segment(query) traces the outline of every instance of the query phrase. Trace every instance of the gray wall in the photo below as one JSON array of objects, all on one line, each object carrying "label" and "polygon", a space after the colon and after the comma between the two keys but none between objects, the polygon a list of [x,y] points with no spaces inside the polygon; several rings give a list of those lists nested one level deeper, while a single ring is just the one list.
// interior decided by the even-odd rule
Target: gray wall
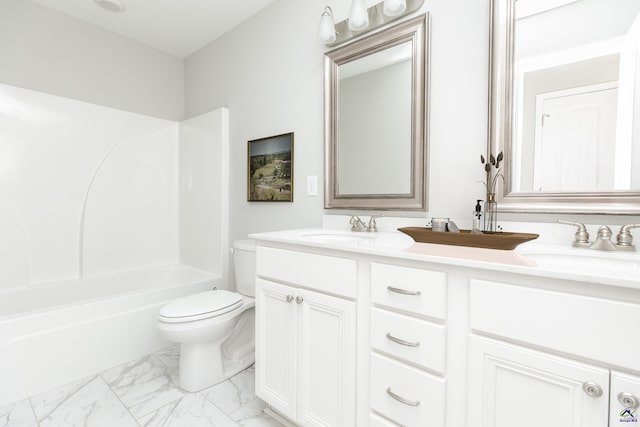
[{"label": "gray wall", "polygon": [[102,29],[96,26],[25,0],[0,0],[0,82],[24,88],[129,111],[177,121],[184,119],[184,60]]},{"label": "gray wall", "polygon": [[[318,0],[279,0],[221,38],[187,58],[185,70],[186,82],[186,116],[190,117],[223,106],[230,109],[231,212],[230,239],[242,238],[251,232],[319,226],[324,212],[322,193],[317,197],[306,197],[306,175],[317,175],[322,183],[323,175],[323,54],[326,49],[316,37],[318,20],[326,2]],[[429,193],[430,212],[414,213],[410,215],[424,217],[433,215],[470,218],[476,199],[483,198],[484,190],[478,182],[484,179],[479,157],[486,149],[489,7],[489,0],[461,0],[454,2],[427,2],[423,9],[432,13],[431,70]],[[246,202],[246,173],[247,140],[295,131],[294,203]],[[336,20],[345,18],[346,13]]]}]

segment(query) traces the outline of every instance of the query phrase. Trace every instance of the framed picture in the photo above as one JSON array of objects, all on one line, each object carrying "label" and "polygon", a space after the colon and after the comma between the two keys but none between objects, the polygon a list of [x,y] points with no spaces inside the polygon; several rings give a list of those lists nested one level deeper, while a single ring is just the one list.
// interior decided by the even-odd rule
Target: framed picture
[{"label": "framed picture", "polygon": [[248,201],[260,201],[293,202],[293,154],[294,132],[248,141],[248,172],[247,197]]}]

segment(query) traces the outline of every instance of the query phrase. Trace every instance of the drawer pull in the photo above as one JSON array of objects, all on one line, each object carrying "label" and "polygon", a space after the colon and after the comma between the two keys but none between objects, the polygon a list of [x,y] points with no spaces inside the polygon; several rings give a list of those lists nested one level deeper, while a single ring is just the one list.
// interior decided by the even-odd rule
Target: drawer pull
[{"label": "drawer pull", "polygon": [[404,346],[413,347],[418,347],[420,346],[420,342],[409,342],[393,336],[389,333],[386,333],[386,338],[393,342]]},{"label": "drawer pull", "polygon": [[396,394],[391,391],[390,386],[386,391],[388,395],[399,402],[409,406],[413,406],[416,407],[420,405],[420,401],[411,401],[404,398]]},{"label": "drawer pull", "polygon": [[286,301],[290,303],[294,298],[292,295],[287,295],[286,297]]},{"label": "drawer pull", "polygon": [[403,289],[390,286],[388,286],[387,289],[392,292],[405,295],[412,295],[416,296],[421,295],[421,291],[411,291]]}]

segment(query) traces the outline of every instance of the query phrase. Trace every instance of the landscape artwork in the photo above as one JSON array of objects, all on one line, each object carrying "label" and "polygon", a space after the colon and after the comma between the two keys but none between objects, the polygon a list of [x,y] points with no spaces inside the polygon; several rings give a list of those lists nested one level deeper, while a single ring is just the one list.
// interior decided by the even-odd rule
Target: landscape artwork
[{"label": "landscape artwork", "polygon": [[248,201],[272,201],[293,202],[293,151],[294,133],[290,133],[248,141]]}]

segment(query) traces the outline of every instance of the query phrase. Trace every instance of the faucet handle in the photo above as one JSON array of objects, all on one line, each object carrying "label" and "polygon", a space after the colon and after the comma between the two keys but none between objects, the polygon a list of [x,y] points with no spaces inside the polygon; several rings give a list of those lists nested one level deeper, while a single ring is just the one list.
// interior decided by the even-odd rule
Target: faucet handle
[{"label": "faucet handle", "polygon": [[640,228],[640,224],[628,224],[622,226],[617,236],[617,241],[616,245],[618,249],[629,250],[635,250],[633,243],[632,245],[633,237],[629,230],[636,228]]},{"label": "faucet handle", "polygon": [[575,247],[587,247],[589,244],[589,234],[586,227],[583,223],[574,222],[561,220],[557,220],[558,223],[575,226],[578,228],[574,236],[575,238],[573,245]]},{"label": "faucet handle", "polygon": [[359,216],[353,215],[351,217],[349,222],[352,227],[351,226],[351,231],[363,231],[365,227],[363,222],[362,221]]},{"label": "faucet handle", "polygon": [[367,231],[370,232],[377,232],[377,227],[376,218],[379,218],[385,216],[383,215],[371,215],[367,228]]}]

